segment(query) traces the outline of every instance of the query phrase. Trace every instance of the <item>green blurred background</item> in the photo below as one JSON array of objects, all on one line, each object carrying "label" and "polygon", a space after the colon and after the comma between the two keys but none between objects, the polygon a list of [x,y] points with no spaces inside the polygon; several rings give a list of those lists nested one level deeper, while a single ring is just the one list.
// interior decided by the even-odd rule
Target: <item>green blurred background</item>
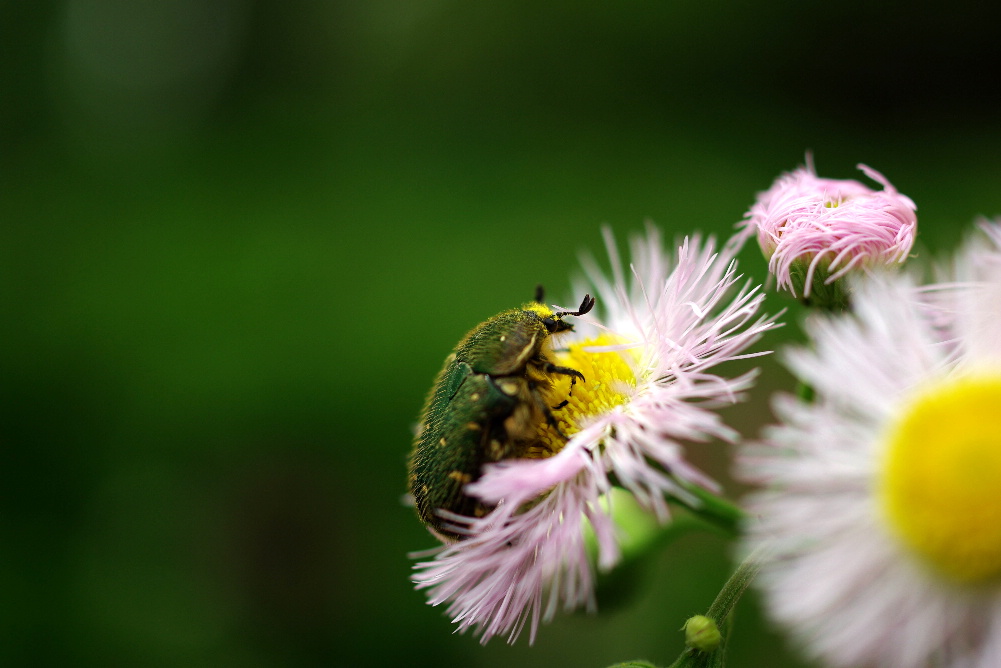
[{"label": "green blurred background", "polygon": [[[600,666],[638,656],[669,664],[680,650],[682,620],[708,606],[726,575],[731,545],[716,536],[688,536],[656,556],[635,600],[597,615],[564,615],[542,630],[534,647],[453,635],[448,620],[409,585],[409,552],[433,544],[402,500],[412,425],[441,359],[469,326],[547,286],[553,299],[576,304],[568,286],[581,249],[601,250],[600,224],[608,223],[622,240],[651,218],[672,238],[698,229],[726,235],[758,192],[812,149],[821,175],[855,179],[855,162],[872,164],[918,203],[923,254],[952,246],[976,215],[1001,213],[998,6],[964,1],[922,11],[909,3],[605,3],[184,0],[170,1],[0,2],[0,267],[3,314],[0,494],[0,665],[287,666]],[[734,666],[801,666],[794,653],[762,620],[752,595],[740,606],[731,659]],[[770,361],[752,403],[727,412],[730,422],[752,436],[767,417],[767,390],[788,380]],[[718,444],[692,454],[705,468],[725,477],[728,448]],[[762,281],[765,263],[751,251],[742,267]],[[792,326],[765,346],[797,334]],[[771,312],[789,304],[772,296]]]}]

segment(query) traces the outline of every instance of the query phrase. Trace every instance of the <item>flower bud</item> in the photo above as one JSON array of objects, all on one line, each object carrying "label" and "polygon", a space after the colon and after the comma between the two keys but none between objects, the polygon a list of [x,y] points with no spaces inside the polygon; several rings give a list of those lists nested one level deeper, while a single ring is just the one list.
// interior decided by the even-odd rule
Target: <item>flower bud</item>
[{"label": "flower bud", "polygon": [[701,615],[695,615],[687,620],[684,627],[686,645],[702,652],[707,653],[711,652],[717,648],[721,641],[721,634],[715,622],[708,617]]},{"label": "flower bud", "polygon": [[808,304],[835,309],[847,307],[847,287],[841,279],[849,274],[899,264],[906,260],[914,242],[917,224],[916,207],[912,200],[898,192],[882,174],[862,164],[857,167],[871,179],[884,187],[881,191],[876,191],[857,181],[819,178],[809,160],[806,166],[780,176],[770,189],[760,194],[746,215],[743,224],[747,235],[756,233],[759,244],[769,263],[769,271],[776,277],[778,289],[788,291]]}]

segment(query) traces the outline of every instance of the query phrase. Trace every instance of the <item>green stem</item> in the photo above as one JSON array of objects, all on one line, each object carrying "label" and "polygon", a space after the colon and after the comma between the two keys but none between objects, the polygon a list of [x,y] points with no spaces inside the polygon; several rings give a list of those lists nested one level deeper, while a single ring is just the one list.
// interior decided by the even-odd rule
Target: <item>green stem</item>
[{"label": "green stem", "polygon": [[723,530],[730,538],[739,535],[741,524],[746,516],[740,508],[700,487],[692,485],[683,484],[685,491],[697,499],[697,503],[690,503],[685,500],[676,498],[673,500],[685,507],[698,517],[712,525]]},{"label": "green stem", "polygon": [[706,616],[719,623],[728,616],[737,602],[761,568],[761,557],[764,549],[760,548],[745,559],[732,574],[708,610]]},{"label": "green stem", "polygon": [[702,652],[688,647],[669,668],[722,668],[725,664],[725,654],[727,639],[730,629],[730,623],[732,610],[760,569],[764,548],[759,548],[745,559],[736,569],[727,581],[707,611],[705,616],[715,622],[721,634],[721,642],[712,652]]}]

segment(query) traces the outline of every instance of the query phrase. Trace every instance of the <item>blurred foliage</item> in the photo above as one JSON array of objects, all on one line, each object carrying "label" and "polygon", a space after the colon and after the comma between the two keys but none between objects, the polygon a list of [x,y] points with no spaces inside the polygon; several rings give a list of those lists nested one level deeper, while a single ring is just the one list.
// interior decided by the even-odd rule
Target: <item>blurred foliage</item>
[{"label": "blurred foliage", "polygon": [[[443,356],[470,325],[529,297],[539,281],[565,301],[581,249],[601,254],[600,224],[610,223],[621,241],[651,218],[671,237],[697,231],[726,235],[758,192],[811,149],[823,176],[854,179],[856,162],[871,163],[918,203],[923,254],[953,245],[975,215],[1000,213],[997,5],[961,2],[926,10],[899,3],[509,3],[186,0],[175,2],[0,2],[0,302],[4,318],[0,484],[0,665],[423,666],[604,666],[636,655],[666,664],[682,650],[681,623],[710,602],[727,576],[729,545],[718,536],[690,535],[663,552],[633,604],[596,616],[564,616],[542,629],[535,647],[451,635],[450,624],[409,585],[407,553],[432,543],[401,500],[413,420]],[[762,621],[753,593],[741,604],[731,638],[731,665],[803,666]],[[769,361],[754,401],[726,414],[743,433],[753,435],[767,415],[767,393],[788,378]],[[725,478],[727,448],[713,445],[691,455],[705,469]],[[748,251],[745,271],[763,281],[765,262]]]}]

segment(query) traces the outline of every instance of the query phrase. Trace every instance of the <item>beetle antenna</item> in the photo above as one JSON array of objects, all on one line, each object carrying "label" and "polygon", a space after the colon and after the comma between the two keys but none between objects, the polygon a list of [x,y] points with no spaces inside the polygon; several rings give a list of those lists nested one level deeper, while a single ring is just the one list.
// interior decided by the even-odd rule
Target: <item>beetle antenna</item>
[{"label": "beetle antenna", "polygon": [[560,317],[568,315],[571,316],[578,316],[583,315],[591,311],[595,304],[595,299],[588,294],[586,294],[581,303],[577,311],[573,312],[559,312],[555,314],[556,317]]},{"label": "beetle antenna", "polygon": [[542,284],[537,284],[535,291],[535,296],[534,301],[537,303],[543,303],[544,297],[544,288]]}]

